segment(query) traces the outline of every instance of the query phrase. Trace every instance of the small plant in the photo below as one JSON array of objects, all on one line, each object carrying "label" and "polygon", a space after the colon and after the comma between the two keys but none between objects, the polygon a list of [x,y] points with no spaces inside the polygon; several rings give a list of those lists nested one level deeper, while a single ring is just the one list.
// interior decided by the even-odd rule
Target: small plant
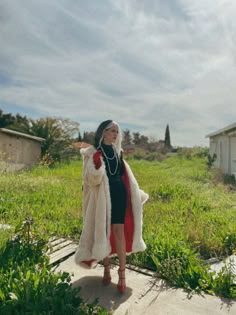
[{"label": "small plant", "polygon": [[210,168],[212,167],[217,158],[217,156],[215,152],[212,156],[209,154],[207,156],[207,167]]},{"label": "small plant", "polygon": [[219,295],[223,296],[227,298],[236,298],[236,276],[234,264],[232,260],[229,260],[229,262],[225,264],[221,271],[218,273],[214,280],[213,285],[214,292]]},{"label": "small plant", "polygon": [[12,239],[8,240],[5,247],[3,252],[1,254],[0,267],[5,268],[12,267],[16,264],[20,265],[28,260],[32,263],[38,264],[42,264],[46,263],[48,259],[46,255],[47,245],[47,240],[42,239],[38,239],[34,233],[32,228],[33,222],[33,218],[27,218],[23,223],[16,227],[15,235]]},{"label": "small plant", "polygon": [[227,235],[224,240],[224,245],[228,252],[228,255],[230,255],[235,251],[236,247],[236,232],[234,233],[232,233],[228,232]]},{"label": "small plant", "polygon": [[42,157],[39,164],[43,166],[51,167],[55,166],[56,161],[55,160],[50,154],[49,152],[46,152]]}]

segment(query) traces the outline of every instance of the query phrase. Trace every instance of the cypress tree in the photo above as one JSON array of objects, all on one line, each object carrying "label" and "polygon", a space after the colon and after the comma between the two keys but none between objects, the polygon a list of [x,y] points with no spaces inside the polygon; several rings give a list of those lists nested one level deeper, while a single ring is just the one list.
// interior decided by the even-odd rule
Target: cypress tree
[{"label": "cypress tree", "polygon": [[81,133],[79,131],[78,137],[78,141],[81,142],[82,142],[82,140]]},{"label": "cypress tree", "polygon": [[167,147],[171,147],[171,142],[170,138],[169,125],[167,124],[165,132],[165,140],[164,140],[166,148]]}]

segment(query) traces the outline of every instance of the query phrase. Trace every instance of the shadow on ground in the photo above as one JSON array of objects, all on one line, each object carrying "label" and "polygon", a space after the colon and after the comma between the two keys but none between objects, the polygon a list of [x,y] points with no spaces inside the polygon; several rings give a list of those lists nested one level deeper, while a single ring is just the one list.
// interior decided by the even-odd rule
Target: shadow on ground
[{"label": "shadow on ground", "polygon": [[58,270],[72,273],[72,287],[81,287],[80,295],[85,302],[92,303],[97,300],[98,304],[109,310],[113,311],[114,315],[185,315],[232,315],[236,314],[236,304],[235,300],[226,299],[220,298],[215,296],[197,292],[187,292],[182,289],[170,287],[166,281],[159,278],[154,274],[148,275],[138,270],[132,270],[127,267],[126,274],[126,280],[127,288],[124,294],[118,293],[117,286],[118,276],[117,272],[118,266],[112,266],[111,271],[112,283],[105,287],[102,282],[103,267],[99,265],[93,269],[85,269],[75,265],[73,258],[69,258],[58,266]]},{"label": "shadow on ground", "polygon": [[113,282],[107,286],[102,285],[102,278],[95,276],[85,276],[74,282],[73,283],[73,287],[81,287],[80,295],[86,302],[91,303],[98,299],[98,303],[102,306],[109,310],[116,310],[121,304],[126,303],[132,294],[132,289],[127,286],[125,293],[120,293],[117,289],[117,285]]}]

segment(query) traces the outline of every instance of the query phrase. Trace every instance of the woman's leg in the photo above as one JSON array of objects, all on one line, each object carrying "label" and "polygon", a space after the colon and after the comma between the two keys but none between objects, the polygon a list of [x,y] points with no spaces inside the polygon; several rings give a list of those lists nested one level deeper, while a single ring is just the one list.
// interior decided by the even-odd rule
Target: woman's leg
[{"label": "woman's leg", "polygon": [[119,261],[119,267],[120,265],[119,272],[119,279],[118,286],[121,286],[125,288],[126,284],[125,280],[125,276],[126,256],[126,245],[124,231],[124,224],[113,224],[113,230],[114,234],[115,242],[116,249]]}]

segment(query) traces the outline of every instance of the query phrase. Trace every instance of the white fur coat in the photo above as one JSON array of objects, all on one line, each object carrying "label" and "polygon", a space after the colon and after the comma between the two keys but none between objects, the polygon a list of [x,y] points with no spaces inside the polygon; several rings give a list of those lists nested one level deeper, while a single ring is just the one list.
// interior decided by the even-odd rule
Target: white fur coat
[{"label": "white fur coat", "polygon": [[[81,149],[81,153],[83,157],[83,229],[75,255],[75,262],[84,267],[89,267],[82,262],[86,261],[95,260],[91,267],[97,262],[108,256],[111,252],[110,236],[111,232],[111,204],[108,178],[106,174],[105,165],[104,161],[102,159],[102,165],[99,169],[95,169],[93,161],[93,155],[96,150],[92,146],[85,149]],[[137,182],[128,164],[124,161],[129,180],[132,207],[134,222],[134,230],[132,248],[132,252],[144,251],[146,247],[142,237],[142,205],[148,200],[148,194],[140,190]]]}]

